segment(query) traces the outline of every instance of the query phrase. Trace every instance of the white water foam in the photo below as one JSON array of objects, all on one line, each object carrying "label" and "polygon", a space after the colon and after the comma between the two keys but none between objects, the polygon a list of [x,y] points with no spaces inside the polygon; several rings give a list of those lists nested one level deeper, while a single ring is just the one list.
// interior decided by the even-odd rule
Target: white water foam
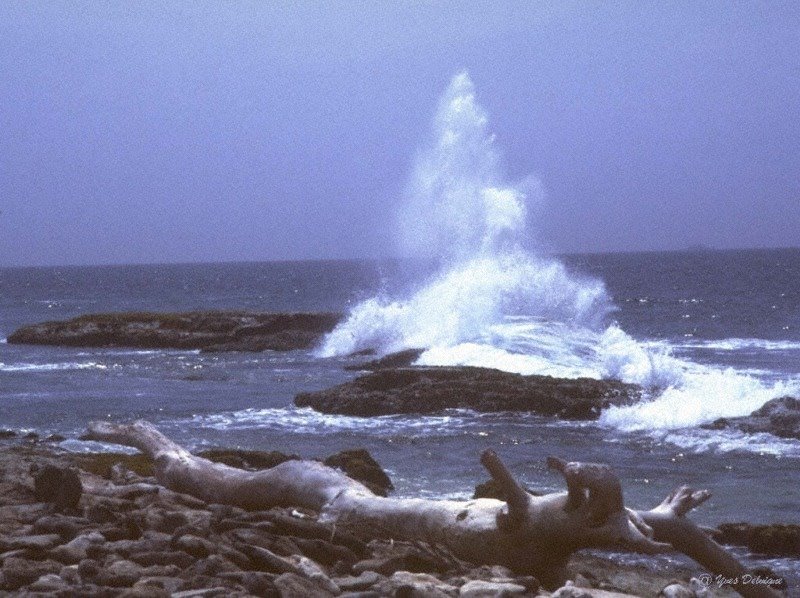
[{"label": "white water foam", "polygon": [[101,364],[94,362],[66,362],[62,363],[46,363],[42,364],[26,363],[22,363],[8,364],[0,363],[0,371],[11,372],[39,372],[69,370],[98,369],[107,369],[106,365]]},{"label": "white water foam", "polygon": [[582,327],[597,328],[612,308],[602,283],[571,275],[562,264],[532,254],[523,247],[528,231],[528,200],[542,193],[532,176],[519,183],[507,183],[501,175],[498,155],[485,113],[476,103],[473,85],[466,72],[455,77],[442,98],[434,123],[435,140],[418,160],[409,186],[408,197],[400,216],[400,242],[405,252],[438,259],[439,271],[404,297],[374,297],[354,307],[349,318],[326,337],[319,352],[321,356],[342,355],[369,348],[385,353],[412,347],[446,347],[474,340],[508,316],[521,315]]},{"label": "white water foam", "polygon": [[449,346],[478,338],[502,322],[507,315],[523,314],[543,320],[569,324],[578,329],[599,324],[609,308],[602,284],[582,281],[569,275],[563,266],[555,262],[537,261],[520,250],[496,255],[478,256],[442,271],[415,293],[404,299],[374,297],[356,306],[351,312],[349,318],[326,337],[320,352],[321,356],[346,355],[366,348],[377,349],[383,354],[407,348]]},{"label": "white water foam", "polygon": [[301,433],[318,434],[344,432],[374,433],[381,436],[388,434],[427,437],[431,435],[451,436],[464,434],[465,430],[473,426],[476,418],[492,419],[486,415],[464,410],[451,410],[441,415],[419,416],[396,415],[367,418],[351,416],[324,414],[308,408],[289,407],[285,408],[246,409],[238,411],[193,416],[188,423],[194,426],[224,431],[257,429],[278,431],[284,433]]},{"label": "white water foam", "polygon": [[767,433],[750,434],[733,430],[718,431],[714,430],[693,429],[665,430],[660,437],[662,441],[675,445],[695,454],[708,453],[714,453],[721,454],[744,451],[766,455],[796,458],[800,457],[800,443],[790,439],[783,439]]},{"label": "white water foam", "polygon": [[[602,416],[601,424],[624,430],[668,430],[694,426],[724,416],[747,415],[768,400],[783,394],[798,394],[797,383],[768,383],[744,372],[710,367],[676,357],[667,342],[639,342],[607,321],[614,309],[602,282],[577,276],[557,261],[537,255],[525,247],[530,233],[528,202],[541,198],[541,186],[530,177],[520,184],[504,180],[493,136],[489,133],[486,113],[476,104],[473,85],[465,72],[455,77],[442,98],[434,122],[434,140],[418,158],[398,225],[401,247],[409,253],[438,259],[438,272],[401,296],[378,295],[357,305],[346,320],[324,339],[317,356],[345,355],[368,348],[384,354],[408,348],[426,348],[417,363],[423,365],[465,365],[489,367],[520,373],[571,377],[613,378],[644,386],[648,399],[634,406],[608,409]],[[776,349],[787,345],[755,343],[742,338],[705,343],[694,341],[673,348]]]},{"label": "white water foam", "polygon": [[[127,356],[156,355],[165,355],[167,351],[159,349],[152,350],[146,349],[130,349],[112,350],[104,348],[87,351],[82,351],[75,354],[80,357],[93,356],[102,356],[106,357]],[[190,351],[180,351],[170,349],[168,352],[172,354],[182,352],[187,353]],[[192,352],[199,353],[198,349]]]},{"label": "white water foam", "polygon": [[747,416],[772,398],[788,395],[797,395],[800,390],[800,383],[793,381],[780,382],[769,384],[732,369],[704,368],[687,363],[685,371],[679,382],[662,390],[651,399],[627,407],[611,407],[602,413],[600,423],[627,431],[687,428],[723,417]]},{"label": "white water foam", "polygon": [[676,347],[680,348],[705,349],[719,351],[745,351],[750,350],[759,351],[800,351],[800,342],[784,340],[770,340],[754,338],[726,338],[728,339],[710,340],[696,340],[680,342]]}]

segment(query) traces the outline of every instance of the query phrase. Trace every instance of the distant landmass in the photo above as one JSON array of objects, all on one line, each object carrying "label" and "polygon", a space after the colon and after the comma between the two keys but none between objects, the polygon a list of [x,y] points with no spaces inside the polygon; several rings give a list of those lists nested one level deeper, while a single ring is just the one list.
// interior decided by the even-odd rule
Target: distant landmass
[{"label": "distant landmass", "polygon": [[698,252],[711,252],[716,251],[719,249],[703,244],[699,243],[690,245],[686,248],[686,251],[695,253]]}]

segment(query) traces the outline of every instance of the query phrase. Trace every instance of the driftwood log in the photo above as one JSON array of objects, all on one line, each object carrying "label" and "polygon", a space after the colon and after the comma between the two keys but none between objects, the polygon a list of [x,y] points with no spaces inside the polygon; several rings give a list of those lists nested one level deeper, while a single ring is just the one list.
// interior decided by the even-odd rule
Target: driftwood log
[{"label": "driftwood log", "polygon": [[[320,519],[374,531],[375,535],[421,540],[446,546],[455,555],[472,563],[501,564],[521,573],[534,575],[547,587],[562,583],[567,561],[574,551],[585,548],[613,549],[646,553],[683,552],[715,575],[739,579],[748,572],[743,565],[684,515],[710,498],[710,492],[681,487],[652,510],[637,511],[624,507],[621,483],[607,465],[570,463],[551,457],[547,464],[561,473],[566,480],[567,492],[534,497],[524,490],[493,451],[484,452],[480,461],[505,492],[508,500],[482,499],[463,501],[379,497],[345,474],[314,461],[290,460],[270,469],[251,472],[216,463],[194,455],[159,432],[153,425],[143,420],[127,425],[97,422],[91,424],[84,438],[135,447],[153,459],[156,479],[167,489],[196,496],[206,501],[252,509],[265,509],[277,506],[303,507],[320,512]],[[733,586],[745,597],[780,596],[777,592],[764,585]]]}]

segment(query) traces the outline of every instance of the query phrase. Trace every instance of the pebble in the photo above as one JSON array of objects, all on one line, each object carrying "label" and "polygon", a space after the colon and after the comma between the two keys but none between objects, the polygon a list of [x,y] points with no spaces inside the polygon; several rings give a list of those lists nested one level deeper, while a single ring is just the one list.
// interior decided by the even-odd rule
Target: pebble
[{"label": "pebble", "polygon": [[176,540],[173,544],[175,549],[180,550],[196,558],[204,558],[215,552],[215,545],[206,539],[191,535],[183,535]]},{"label": "pebble", "polygon": [[274,583],[280,594],[280,598],[305,598],[314,597],[323,598],[337,594],[324,589],[313,581],[294,573],[285,573],[275,578]]},{"label": "pebble", "polygon": [[46,574],[40,577],[34,582],[30,584],[28,589],[35,592],[55,592],[68,588],[68,583],[58,575],[53,573],[49,574]]},{"label": "pebble", "polygon": [[425,573],[413,573],[406,571],[397,571],[390,578],[377,587],[378,591],[390,595],[394,595],[400,598],[446,598],[457,596],[458,588],[444,582],[432,575]]},{"label": "pebble", "polygon": [[144,587],[151,587],[160,588],[166,591],[170,594],[174,594],[184,588],[186,582],[178,577],[162,576],[150,576],[148,577],[143,577],[137,581],[134,585],[135,588]]},{"label": "pebble", "polygon": [[8,544],[11,549],[22,549],[45,550],[52,548],[59,544],[63,539],[57,534],[41,534],[39,535],[33,535],[19,536],[8,541]]},{"label": "pebble", "polygon": [[526,587],[515,583],[478,580],[471,580],[460,587],[458,596],[461,598],[510,598],[513,596],[524,595],[527,591]]},{"label": "pebble", "polygon": [[353,576],[339,577],[332,579],[343,592],[356,592],[367,589],[380,582],[385,578],[376,572],[372,571],[363,571],[358,577]]}]

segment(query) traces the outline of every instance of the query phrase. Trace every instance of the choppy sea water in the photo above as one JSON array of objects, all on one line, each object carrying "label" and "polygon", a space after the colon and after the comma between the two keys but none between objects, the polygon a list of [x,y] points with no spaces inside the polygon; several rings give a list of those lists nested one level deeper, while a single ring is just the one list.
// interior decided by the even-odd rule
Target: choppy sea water
[{"label": "choppy sea water", "polygon": [[[76,451],[96,448],[74,440],[89,420],[146,418],[189,447],[224,446],[282,450],[313,458],[351,447],[367,447],[389,472],[400,495],[468,497],[476,483],[486,478],[477,460],[480,450],[493,446],[527,484],[543,490],[561,490],[563,481],[545,469],[545,456],[610,463],[622,478],[627,502],[641,508],[655,505],[674,487],[683,483],[709,488],[715,496],[694,515],[699,521],[800,522],[800,442],[761,435],[702,430],[697,425],[718,417],[748,413],[772,397],[800,392],[800,249],[687,253],[683,252],[565,256],[566,270],[603,281],[612,308],[594,328],[541,317],[504,316],[470,339],[432,345],[420,360],[425,363],[464,363],[532,373],[626,377],[649,376],[653,395],[640,406],[605,412],[599,422],[561,422],[533,416],[454,411],[430,416],[388,416],[367,419],[319,414],[291,405],[297,392],[326,388],[356,376],[342,367],[362,359],[326,350],[333,337],[310,351],[206,354],[193,351],[66,348],[0,344],[0,427],[66,434],[65,446]],[[25,324],[106,311],[174,311],[200,309],[248,309],[268,311],[350,311],[377,297],[396,297],[418,277],[419,264],[358,262],[284,262],[274,263],[0,269],[0,339]],[[796,564],[777,562],[780,568],[797,569]]]}]

